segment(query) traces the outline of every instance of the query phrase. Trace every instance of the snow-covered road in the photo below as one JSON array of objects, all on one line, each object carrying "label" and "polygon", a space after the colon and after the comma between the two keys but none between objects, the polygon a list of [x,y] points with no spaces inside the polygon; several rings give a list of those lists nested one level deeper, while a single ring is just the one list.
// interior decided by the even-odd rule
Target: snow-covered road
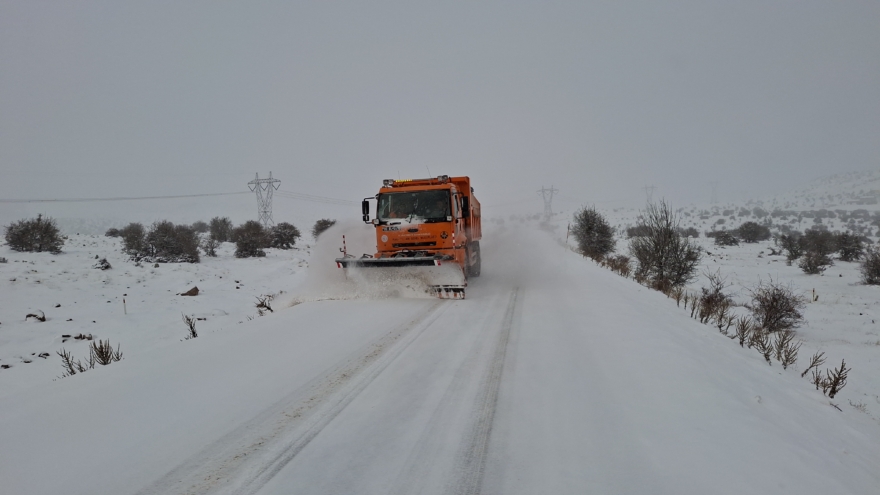
[{"label": "snow-covered road", "polygon": [[710,493],[875,494],[880,490],[880,427],[864,415],[837,411],[794,370],[783,371],[689,317],[670,300],[576,256],[547,234],[500,229],[485,240],[483,277],[472,281],[465,301],[402,298],[308,302],[247,323],[235,331],[215,333],[7,397],[0,405],[0,490],[4,493],[202,493],[317,494],[458,493],[606,493],[701,494]]}]

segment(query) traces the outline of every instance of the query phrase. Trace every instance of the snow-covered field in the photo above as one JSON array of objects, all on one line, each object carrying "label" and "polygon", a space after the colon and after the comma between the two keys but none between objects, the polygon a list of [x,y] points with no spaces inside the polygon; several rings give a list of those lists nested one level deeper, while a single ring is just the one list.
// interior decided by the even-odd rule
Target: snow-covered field
[{"label": "snow-covered field", "polygon": [[[266,258],[238,259],[233,257],[234,245],[226,242],[219,250],[217,258],[203,257],[199,264],[133,264],[119,249],[120,239],[101,236],[71,234],[60,255],[14,252],[4,245],[0,253],[8,261],[0,264],[0,300],[0,371],[0,397],[50,381],[63,374],[56,351],[65,349],[81,360],[88,357],[89,340],[75,338],[84,335],[118,344],[126,357],[178,344],[187,334],[182,314],[205,319],[197,321],[197,331],[202,334],[231,329],[257,314],[256,297],[268,295],[280,297],[303,277],[308,264],[309,248],[304,245],[292,250],[269,250]],[[106,258],[112,268],[104,271],[93,267],[102,258]],[[194,297],[179,296],[193,287],[199,287],[199,295]],[[25,317],[29,314],[45,314],[46,322]]]},{"label": "snow-covered field", "polygon": [[[485,222],[483,276],[472,281],[465,301],[438,301],[404,287],[382,289],[381,296],[343,281],[332,263],[344,230],[351,252],[369,247],[369,226],[342,223],[314,245],[291,251],[272,250],[262,259],[234,259],[231,245],[197,265],[136,266],[124,260],[114,239],[72,235],[60,256],[24,254],[0,246],[0,274],[0,363],[12,366],[0,371],[0,477],[4,493],[711,493],[874,494],[880,486],[880,346],[873,306],[879,290],[857,284],[854,265],[839,262],[821,277],[809,277],[768,253],[768,243],[719,250],[706,242],[705,266],[728,276],[737,301],[748,297],[744,288],[770,276],[806,292],[815,288],[820,298],[806,307],[806,323],[797,333],[805,342],[797,369],[785,370],[691,318],[675,302],[574,254],[563,243],[566,219],[559,217],[553,229],[540,228],[537,220]],[[843,357],[853,367],[848,384],[835,400],[839,411],[799,373],[806,355],[821,347],[832,366]],[[123,361],[65,378],[56,351],[63,347],[84,359],[88,342],[61,336],[86,333],[122,346]],[[198,339],[186,340],[181,313],[201,317]],[[257,317],[256,296],[274,294],[274,313]],[[26,313],[44,310],[47,322],[25,321]],[[114,266],[105,272],[90,267],[103,256]],[[194,285],[202,291],[195,297],[177,296]]]}]

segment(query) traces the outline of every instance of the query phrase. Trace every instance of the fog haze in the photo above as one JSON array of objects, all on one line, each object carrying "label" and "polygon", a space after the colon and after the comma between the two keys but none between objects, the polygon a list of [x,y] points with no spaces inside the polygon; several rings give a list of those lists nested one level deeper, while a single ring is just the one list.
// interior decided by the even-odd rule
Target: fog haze
[{"label": "fog haze", "polygon": [[[541,205],[536,190],[543,185],[560,188],[559,202],[569,205],[640,206],[646,185],[676,204],[709,202],[712,181],[722,201],[782,192],[829,173],[880,168],[880,2],[458,2],[433,5],[410,2],[279,2],[239,5],[210,2],[55,2],[2,1],[0,11],[0,199],[96,198],[242,192],[257,173],[282,179],[281,190],[357,201],[376,192],[382,178],[470,174],[486,208],[518,204]],[[174,215],[182,208],[155,201],[76,204],[0,203],[7,216],[42,211],[53,214]],[[243,195],[188,201],[212,215],[255,214],[255,199]],[[276,199],[275,219],[286,209],[309,208],[321,217],[322,204]],[[349,209],[328,205],[328,216],[345,215]]]}]

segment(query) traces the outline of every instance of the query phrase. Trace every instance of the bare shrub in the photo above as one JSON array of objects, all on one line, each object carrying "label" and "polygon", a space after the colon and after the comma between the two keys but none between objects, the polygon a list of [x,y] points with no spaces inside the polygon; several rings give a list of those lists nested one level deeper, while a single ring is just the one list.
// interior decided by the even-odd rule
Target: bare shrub
[{"label": "bare shrub", "polygon": [[823,273],[833,262],[829,256],[818,251],[808,250],[804,254],[798,263],[798,265],[804,273],[811,275],[815,275]]},{"label": "bare shrub", "polygon": [[196,221],[189,227],[194,231],[199,234],[209,232],[209,226],[206,222],[202,221]]},{"label": "bare shrub", "polygon": [[768,332],[760,328],[755,328],[750,335],[749,348],[755,348],[764,357],[768,364],[772,364],[771,358],[773,354],[774,350],[770,335]]},{"label": "bare shrub", "polygon": [[111,345],[109,339],[105,341],[100,340],[96,341],[92,341],[90,345],[90,361],[102,365],[108,365],[122,359],[122,353],[118,344],[116,350],[114,350]]},{"label": "bare shrub", "polygon": [[730,297],[723,292],[729,285],[725,277],[722,276],[719,271],[712,273],[707,271],[704,275],[706,276],[709,282],[709,288],[705,287],[701,288],[701,293],[699,297],[699,309],[698,314],[700,323],[707,323],[713,320],[722,320],[726,314],[732,302]]},{"label": "bare shrub", "polygon": [[239,258],[254,257],[265,257],[266,254],[264,250],[269,244],[269,239],[266,231],[260,223],[256,221],[247,221],[246,223],[234,229],[232,236],[232,240],[236,243],[235,257]]},{"label": "bare shrub", "polygon": [[286,222],[282,222],[272,227],[269,231],[270,247],[281,249],[290,249],[294,246],[296,241],[301,235],[300,231],[292,224]]},{"label": "bare shrub", "polygon": [[781,363],[784,369],[796,363],[799,350],[802,345],[800,341],[794,342],[794,333],[790,330],[784,330],[776,333],[776,337],[773,343],[774,350],[776,359]]},{"label": "bare shrub", "polygon": [[812,369],[816,369],[820,366],[825,362],[824,352],[816,351],[818,352],[814,353],[810,360],[810,362],[806,369],[802,372],[801,377],[803,377]]},{"label": "bare shrub", "polygon": [[743,242],[750,243],[755,243],[761,241],[770,239],[771,235],[769,228],[752,221],[741,224],[736,230],[736,234]]},{"label": "bare shrub", "polygon": [[714,236],[714,244],[718,246],[739,246],[739,240],[731,233],[727,231],[722,230],[717,232]]},{"label": "bare shrub", "polygon": [[93,266],[93,268],[103,270],[107,270],[112,268],[111,264],[109,262],[106,258],[101,258],[100,260],[96,262]]},{"label": "bare shrub", "polygon": [[196,324],[197,318],[183,314],[182,317],[187,329],[187,336],[185,337],[185,341],[199,337],[196,328]]},{"label": "bare shrub", "polygon": [[602,214],[593,207],[583,207],[574,214],[571,232],[577,243],[580,253],[597,261],[614,251],[615,246],[614,231]]},{"label": "bare shrub", "polygon": [[816,386],[817,390],[821,389],[826,396],[833,399],[847,383],[848,373],[852,369],[846,367],[845,360],[842,360],[840,367],[831,370],[827,370],[824,374],[817,370],[813,370],[811,382]]},{"label": "bare shrub", "polygon": [[796,231],[792,231],[789,235],[783,235],[778,238],[778,242],[780,246],[786,253],[787,263],[790,264],[802,256],[804,249],[804,244],[802,240],[802,234]]},{"label": "bare shrub", "polygon": [[220,246],[220,242],[215,239],[210,235],[201,241],[200,246],[204,252],[206,256],[211,257],[217,257],[216,248]]},{"label": "bare shrub", "polygon": [[105,232],[105,236],[110,237],[120,237],[121,233],[120,229],[114,228],[110,228]]},{"label": "bare shrub", "polygon": [[71,354],[63,348],[61,350],[55,352],[62,358],[62,366],[64,370],[62,377],[71,376],[85,371],[90,368],[83,365],[79,360],[75,360]]},{"label": "bare shrub", "polygon": [[313,238],[317,239],[319,235],[331,227],[336,224],[336,220],[328,219],[319,219],[312,228],[311,233]]},{"label": "bare shrub", "polygon": [[677,232],[678,220],[669,206],[664,200],[659,203],[647,205],[641,225],[648,231],[647,235],[630,239],[629,251],[636,260],[636,277],[648,283],[651,287],[665,292],[674,287],[682,286],[694,278],[701,256],[699,249],[689,239],[680,237]]},{"label": "bare shrub", "polygon": [[861,264],[860,271],[862,275],[862,280],[865,284],[872,285],[880,285],[880,249],[872,248],[867,251]]},{"label": "bare shrub", "polygon": [[233,229],[233,225],[231,221],[228,217],[215,217],[210,220],[209,227],[210,237],[221,243],[224,242],[230,241]]},{"label": "bare shrub", "polygon": [[270,302],[274,299],[274,295],[262,295],[256,297],[258,303],[255,303],[255,307],[257,308],[259,316],[263,316],[267,310],[269,313],[274,312],[273,307],[272,309]]},{"label": "bare shrub", "polygon": [[41,214],[35,219],[28,219],[15,222],[5,227],[5,240],[10,249],[21,252],[48,252],[54,254],[60,254],[64,241],[53,218],[43,218]]},{"label": "bare shrub", "polygon": [[747,316],[738,316],[735,321],[735,337],[742,348],[747,342],[750,342],[750,337],[755,327],[753,320]]},{"label": "bare shrub", "polygon": [[631,258],[622,254],[617,255],[608,257],[604,260],[609,269],[626,278],[630,276],[631,270]]},{"label": "bare shrub", "polygon": [[749,308],[758,327],[768,332],[774,332],[791,329],[798,327],[804,319],[800,310],[805,304],[804,298],[794,293],[790,286],[786,286],[771,279],[769,282],[761,282],[755,287],[750,290],[752,300]]}]

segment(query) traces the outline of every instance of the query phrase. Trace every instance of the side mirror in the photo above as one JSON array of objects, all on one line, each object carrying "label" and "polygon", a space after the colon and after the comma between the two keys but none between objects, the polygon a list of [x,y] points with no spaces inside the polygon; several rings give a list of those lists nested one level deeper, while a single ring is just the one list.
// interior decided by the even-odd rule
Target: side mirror
[{"label": "side mirror", "polygon": [[461,204],[464,216],[468,216],[470,214],[469,203],[469,197],[467,196],[462,196],[461,200]]},{"label": "side mirror", "polygon": [[362,218],[365,223],[369,223],[370,222],[369,213],[369,207],[370,209],[369,201],[365,199],[365,200],[362,201]]}]

